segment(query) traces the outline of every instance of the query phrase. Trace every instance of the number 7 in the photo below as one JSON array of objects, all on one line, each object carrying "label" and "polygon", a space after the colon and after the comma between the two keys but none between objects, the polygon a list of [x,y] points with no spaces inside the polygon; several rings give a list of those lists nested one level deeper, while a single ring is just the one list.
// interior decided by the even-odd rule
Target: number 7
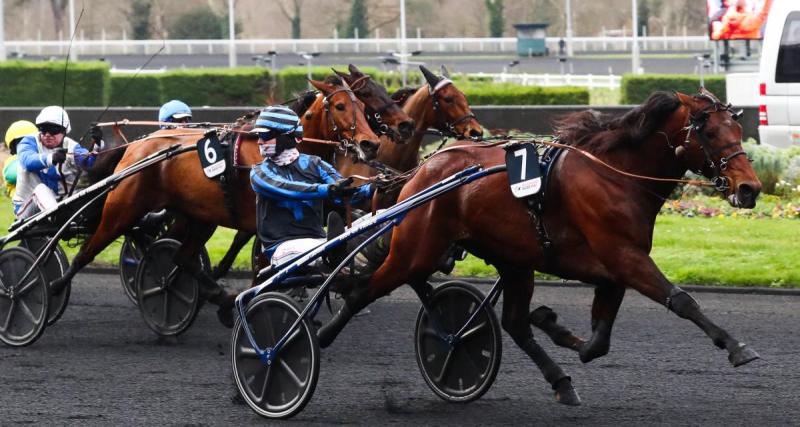
[{"label": "number 7", "polygon": [[515,157],[520,157],[522,158],[521,173],[520,181],[524,181],[526,177],[527,155],[527,150],[524,148],[517,150],[513,153]]}]

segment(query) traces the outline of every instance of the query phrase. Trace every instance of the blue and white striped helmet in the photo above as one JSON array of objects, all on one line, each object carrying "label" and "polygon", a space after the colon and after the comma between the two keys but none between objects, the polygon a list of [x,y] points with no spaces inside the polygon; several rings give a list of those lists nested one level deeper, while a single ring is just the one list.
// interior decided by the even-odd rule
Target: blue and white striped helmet
[{"label": "blue and white striped helmet", "polygon": [[190,120],[192,116],[192,112],[188,105],[181,101],[177,100],[172,100],[164,104],[161,108],[160,107],[158,118],[160,122],[172,122],[176,119],[189,118]]},{"label": "blue and white striped helmet", "polygon": [[255,123],[255,126],[251,132],[253,133],[266,134],[261,138],[267,140],[274,138],[280,134],[292,134],[296,138],[302,138],[303,134],[303,129],[299,118],[295,112],[288,108],[283,106],[270,106],[261,111]]}]

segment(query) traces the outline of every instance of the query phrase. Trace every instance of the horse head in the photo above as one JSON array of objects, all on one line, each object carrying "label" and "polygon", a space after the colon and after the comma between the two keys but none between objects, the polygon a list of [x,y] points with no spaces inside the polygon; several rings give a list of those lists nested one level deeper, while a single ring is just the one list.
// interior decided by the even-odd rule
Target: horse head
[{"label": "horse head", "polygon": [[[317,116],[320,120],[315,122],[320,128],[320,134],[329,139],[335,139],[345,151],[351,149],[355,151],[358,160],[363,161],[373,160],[376,156],[379,145],[379,137],[372,131],[365,117],[365,106],[363,102],[357,99],[353,91],[347,87],[319,81],[310,80],[311,84],[321,92],[321,97],[306,112],[303,116],[303,121],[308,122]],[[304,128],[307,136],[312,131],[313,127],[304,123]]]},{"label": "horse head", "polygon": [[721,192],[733,207],[753,208],[762,186],[754,171],[742,146],[742,127],[738,122],[742,112],[733,110],[730,104],[724,104],[712,93],[703,88],[697,95],[692,96],[680,93],[675,93],[683,107],[687,110],[684,126],[686,137],[676,148],[676,155],[689,169],[701,174],[712,180],[717,190]]},{"label": "horse head", "polygon": [[359,99],[365,104],[365,111],[368,121],[375,132],[388,135],[396,143],[404,143],[412,136],[414,129],[414,122],[389,95],[384,87],[378,84],[368,75],[363,73],[355,66],[350,64],[348,69],[349,74],[333,69],[334,73],[340,77],[344,83],[348,85]]},{"label": "horse head", "polygon": [[[459,138],[480,138],[483,134],[483,130],[472,111],[463,93],[457,89],[449,78],[436,75],[420,64],[420,69],[426,80],[430,99],[432,112],[435,116],[435,121],[437,128],[450,135]],[[446,70],[443,66],[443,71],[447,74]]]}]

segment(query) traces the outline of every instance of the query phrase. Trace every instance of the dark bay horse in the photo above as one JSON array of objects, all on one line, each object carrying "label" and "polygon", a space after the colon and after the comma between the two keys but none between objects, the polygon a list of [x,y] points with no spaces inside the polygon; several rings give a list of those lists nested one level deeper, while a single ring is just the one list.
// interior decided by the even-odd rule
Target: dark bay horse
[{"label": "dark bay horse", "polygon": [[[329,346],[353,315],[370,303],[408,282],[424,302],[431,291],[426,281],[435,270],[438,258],[454,242],[496,267],[503,287],[502,325],[516,343],[534,361],[554,389],[558,402],[575,405],[581,402],[569,378],[534,339],[530,322],[544,330],[556,344],[575,350],[584,363],[609,353],[611,329],[627,288],[632,288],[700,327],[720,349],[727,349],[731,363],[736,367],[758,358],[758,354],[712,322],[690,295],[667,280],[650,257],[655,219],[663,203],[677,183],[628,177],[615,172],[574,151],[568,151],[556,161],[550,180],[546,184],[544,221],[556,256],[547,256],[525,203],[511,196],[506,173],[498,173],[459,188],[411,212],[394,231],[388,257],[367,283],[357,287],[346,297],[345,306],[317,333],[321,347]],[[761,186],[741,146],[741,126],[734,120],[739,116],[704,89],[699,95],[655,93],[646,102],[619,118],[610,121],[587,111],[567,116],[556,129],[559,142],[584,150],[623,171],[656,178],[679,179],[690,169],[713,179],[733,207],[753,208]],[[556,322],[555,313],[545,307],[529,313],[534,287],[535,270],[597,285],[591,313],[592,337],[585,342]],[[459,147],[430,158],[402,190],[400,200],[471,165],[493,166],[504,163],[505,150],[462,141]]]},{"label": "dark bay horse", "polygon": [[[56,291],[68,283],[75,274],[109,244],[130,229],[147,213],[166,209],[178,215],[186,231],[174,261],[200,281],[202,293],[208,301],[220,305],[224,312],[232,305],[233,295],[225,295],[213,279],[203,271],[198,262],[198,252],[219,225],[255,234],[256,230],[255,194],[250,184],[249,167],[262,161],[256,137],[243,132],[235,178],[229,187],[234,189],[235,215],[227,206],[225,194],[218,182],[207,178],[204,174],[198,156],[193,152],[182,154],[146,169],[120,183],[106,198],[99,224],[94,234],[84,242],[63,278],[52,284]],[[327,93],[318,105],[312,106],[309,111],[326,119],[304,123],[307,134],[320,138],[339,136],[354,141],[365,154],[377,152],[378,138],[370,129],[364,117],[363,105],[351,101],[352,92],[344,88],[312,82],[323,87]],[[116,166],[117,172],[155,152],[176,144],[195,145],[206,131],[201,129],[180,128],[161,130],[152,134],[145,140],[129,145]],[[241,119],[234,127],[233,132],[252,124]],[[323,115],[323,102],[336,106]],[[220,320],[229,320],[228,312]],[[339,133],[333,129],[346,129]]]}]

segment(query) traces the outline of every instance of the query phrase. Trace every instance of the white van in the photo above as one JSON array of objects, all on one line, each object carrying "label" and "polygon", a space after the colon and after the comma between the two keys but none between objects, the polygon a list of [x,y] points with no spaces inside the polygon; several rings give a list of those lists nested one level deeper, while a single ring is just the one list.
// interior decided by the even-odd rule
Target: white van
[{"label": "white van", "polygon": [[775,0],[769,13],[763,41],[759,73],[759,91],[760,95],[759,118],[759,137],[761,143],[783,148],[800,145],[800,0]]}]

